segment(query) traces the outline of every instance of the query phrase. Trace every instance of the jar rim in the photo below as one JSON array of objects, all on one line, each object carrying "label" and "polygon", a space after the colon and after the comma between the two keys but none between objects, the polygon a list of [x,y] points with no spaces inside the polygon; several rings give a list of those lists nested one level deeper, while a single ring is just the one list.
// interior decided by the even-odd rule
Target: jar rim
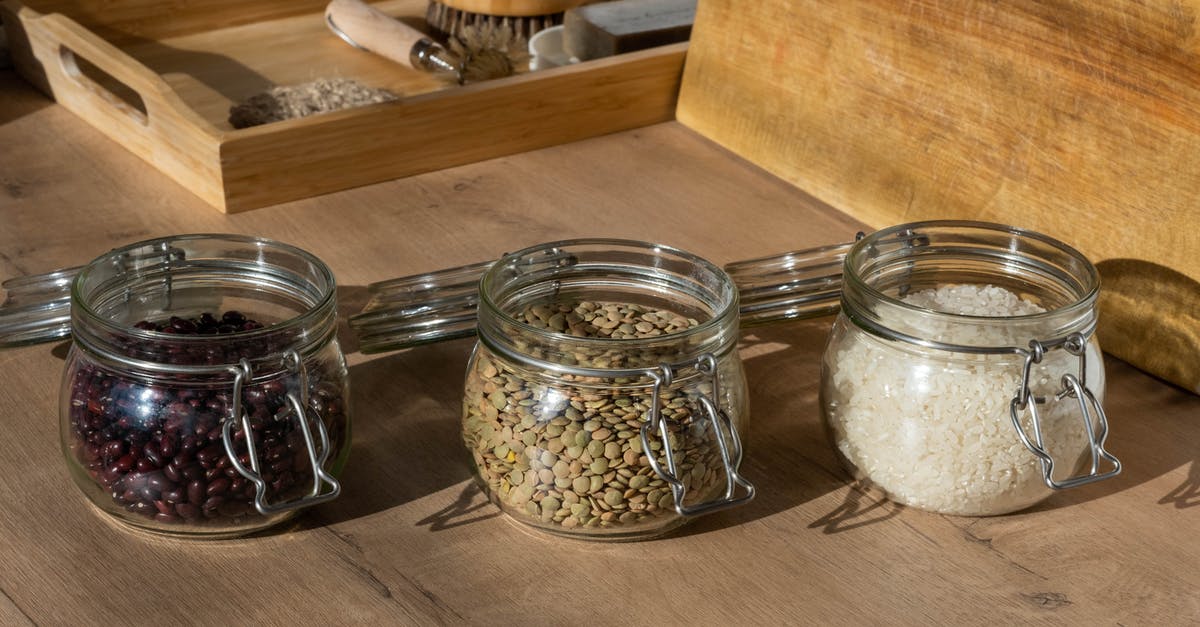
[{"label": "jar rim", "polygon": [[[1091,308],[1098,296],[1100,285],[1099,273],[1094,264],[1077,249],[1058,239],[1037,231],[999,223],[967,220],[931,220],[906,223],[875,231],[856,242],[845,257],[843,279],[854,290],[860,291],[869,297],[908,311],[944,316],[949,320],[980,322],[999,319],[1031,322],[1058,316],[1083,308]],[[862,277],[858,270],[865,255],[882,241],[900,241],[921,237],[921,230],[951,229],[990,234],[1004,234],[1045,244],[1075,261],[1084,272],[1084,276],[1079,276],[1081,289],[1074,301],[1063,306],[1035,313],[1003,316],[972,315],[929,309],[892,296],[876,288]]]},{"label": "jar rim", "polygon": [[[487,314],[498,317],[503,323],[516,326],[538,339],[552,341],[566,340],[584,346],[602,346],[610,348],[619,343],[632,349],[640,348],[667,340],[679,342],[709,333],[738,315],[738,293],[732,278],[721,267],[698,255],[672,246],[631,239],[613,238],[574,238],[542,243],[505,254],[482,275],[479,286],[480,306]],[[712,315],[695,326],[663,336],[644,338],[628,338],[616,339],[600,337],[579,337],[533,326],[504,310],[493,299],[492,288],[500,273],[507,264],[536,253],[551,251],[560,247],[605,246],[642,249],[655,255],[667,254],[696,265],[720,280],[729,295],[714,310]]]},{"label": "jar rim", "polygon": [[97,324],[108,332],[127,334],[144,339],[159,339],[168,338],[173,342],[212,342],[213,336],[206,335],[167,334],[117,323],[97,312],[82,292],[82,285],[92,273],[104,265],[140,249],[159,247],[169,250],[170,243],[210,240],[216,242],[253,245],[296,256],[313,266],[323,284],[314,303],[296,316],[268,324],[256,329],[233,332],[219,336],[225,339],[251,339],[308,324],[321,316],[324,309],[331,305],[336,296],[336,281],[331,269],[320,259],[304,249],[276,240],[252,235],[219,233],[189,233],[154,238],[133,243],[111,250],[97,257],[83,267],[72,280],[70,292],[73,312],[76,308],[92,324]]}]

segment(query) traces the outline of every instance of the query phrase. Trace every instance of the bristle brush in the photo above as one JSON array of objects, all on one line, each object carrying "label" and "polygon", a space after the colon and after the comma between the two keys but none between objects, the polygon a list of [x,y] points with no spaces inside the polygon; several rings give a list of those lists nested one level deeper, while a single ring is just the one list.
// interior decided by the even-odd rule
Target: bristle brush
[{"label": "bristle brush", "polygon": [[351,45],[412,68],[451,77],[460,84],[508,76],[522,70],[528,56],[525,40],[510,31],[483,27],[464,29],[458,37],[450,39],[449,48],[437,43],[423,33],[359,0],[333,0],[327,5],[325,16],[329,29]]},{"label": "bristle brush", "polygon": [[564,11],[595,0],[430,0],[425,18],[431,29],[448,37],[460,36],[465,28],[487,28],[499,31],[511,31],[514,35],[527,39],[540,30],[562,23]]}]

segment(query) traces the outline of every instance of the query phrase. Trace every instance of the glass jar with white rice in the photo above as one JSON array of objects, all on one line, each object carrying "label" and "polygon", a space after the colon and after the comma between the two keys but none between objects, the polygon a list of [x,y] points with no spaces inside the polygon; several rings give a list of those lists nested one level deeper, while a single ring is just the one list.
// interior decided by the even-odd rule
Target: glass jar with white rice
[{"label": "glass jar with white rice", "polygon": [[855,477],[885,492],[893,502],[952,515],[994,515],[1020,510],[1045,499],[1055,490],[1115,476],[1121,465],[1103,446],[1108,426],[1103,412],[1104,368],[1095,333],[1099,279],[1095,267],[1078,251],[1045,235],[1010,227],[976,222],[944,221],[909,224],[881,230],[859,241],[846,257],[842,305],[823,358],[821,400],[824,418],[836,451]]}]

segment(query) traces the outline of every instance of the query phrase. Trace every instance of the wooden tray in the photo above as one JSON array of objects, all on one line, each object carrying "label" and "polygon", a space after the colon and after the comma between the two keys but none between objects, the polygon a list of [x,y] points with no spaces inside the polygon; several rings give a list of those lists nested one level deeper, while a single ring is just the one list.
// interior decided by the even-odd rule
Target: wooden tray
[{"label": "wooden tray", "polygon": [[[460,87],[352,48],[327,31],[323,18],[324,0],[224,0],[171,3],[170,11],[154,0],[4,0],[0,6],[17,70],[55,100],[220,210],[234,212],[561,143],[673,119],[686,43]],[[325,77],[347,77],[403,95],[398,101],[236,130],[227,123],[229,107],[274,85],[298,84]],[[424,0],[388,0],[375,6],[423,28]]]}]

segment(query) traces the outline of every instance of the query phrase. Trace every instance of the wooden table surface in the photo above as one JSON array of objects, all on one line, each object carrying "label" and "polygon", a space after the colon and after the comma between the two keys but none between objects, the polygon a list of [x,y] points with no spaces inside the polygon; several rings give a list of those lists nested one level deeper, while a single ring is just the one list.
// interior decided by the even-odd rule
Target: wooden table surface
[{"label": "wooden table surface", "polygon": [[[831,319],[826,318],[754,330],[742,336],[753,410],[743,471],[759,488],[759,498],[742,508],[702,518],[668,537],[640,543],[598,544],[534,535],[507,521],[471,483],[458,436],[461,383],[471,342],[461,341],[375,356],[360,355],[342,325],[353,384],[353,448],[340,499],[307,512],[295,525],[237,542],[176,541],[132,533],[99,517],[72,484],[59,448],[57,394],[66,345],[51,344],[0,351],[0,624],[347,623],[476,623],[514,624],[1043,623],[1163,624],[1200,622],[1200,399],[1108,358],[1110,448],[1127,466],[1117,479],[1061,493],[1027,512],[992,518],[949,518],[875,501],[849,485],[822,433],[817,403],[818,361]],[[221,215],[6,72],[0,70],[0,279],[82,263],[120,244],[180,232],[239,232],[289,241],[325,259],[338,277],[342,317],[358,310],[372,281],[489,258],[520,246],[569,237],[604,236],[645,239],[682,247],[721,263],[847,239],[862,226],[674,122],[236,215]]]}]

